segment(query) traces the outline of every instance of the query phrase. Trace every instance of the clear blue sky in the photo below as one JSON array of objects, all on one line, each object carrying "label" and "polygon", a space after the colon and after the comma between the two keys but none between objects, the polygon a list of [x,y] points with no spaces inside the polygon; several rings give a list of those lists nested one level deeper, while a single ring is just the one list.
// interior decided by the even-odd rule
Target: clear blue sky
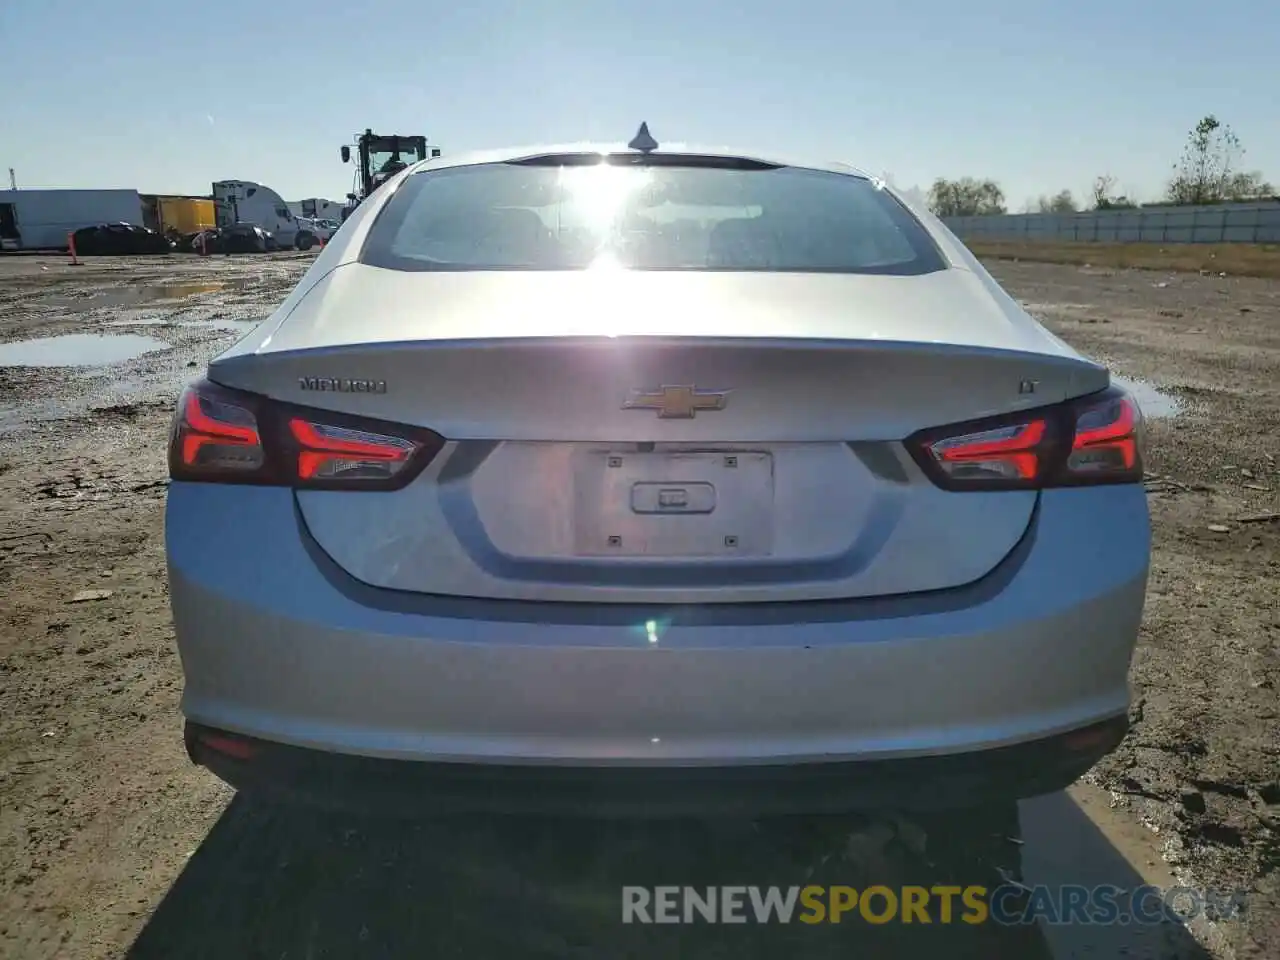
[{"label": "clear blue sky", "polygon": [[291,200],[314,195],[340,199],[351,186],[337,149],[358,130],[423,134],[446,151],[542,141],[628,138],[645,118],[658,139],[781,148],[855,163],[904,185],[926,187],[936,176],[990,176],[1000,181],[1013,211],[1033,196],[1067,187],[1082,195],[1096,173],[1111,172],[1123,190],[1154,199],[1194,122],[1211,111],[1234,128],[1247,151],[1244,165],[1280,181],[1280,53],[1280,5],[1264,0],[1123,0],[1066,2],[786,0],[166,0],[0,0],[0,168],[15,166],[22,187],[133,187],[145,192],[207,193],[213,179],[249,179],[270,185]]}]

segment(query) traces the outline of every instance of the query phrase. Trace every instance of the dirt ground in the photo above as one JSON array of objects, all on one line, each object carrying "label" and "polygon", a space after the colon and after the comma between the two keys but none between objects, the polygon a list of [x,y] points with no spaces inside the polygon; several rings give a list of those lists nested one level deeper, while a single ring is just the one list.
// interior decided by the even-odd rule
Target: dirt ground
[{"label": "dirt ground", "polygon": [[1280,492],[1280,283],[1258,279],[993,261],[987,266],[1005,287],[1063,339],[1121,373],[1157,385],[1179,403],[1179,415],[1149,420],[1148,462],[1154,553],[1143,631],[1132,675],[1137,695],[1134,730],[1122,748],[1097,766],[1088,778],[1114,792],[1167,838],[1166,856],[1203,880],[1255,888],[1253,936],[1266,939],[1269,957],[1280,952]]},{"label": "dirt ground", "polygon": [[[177,708],[182,684],[168,612],[163,548],[164,438],[176,391],[243,330],[275,308],[311,260],[304,255],[93,261],[74,269],[58,258],[0,257],[0,955],[22,957],[650,956],[673,950],[648,929],[618,935],[618,888],[623,883],[823,883],[856,843],[881,830],[884,850],[913,848],[911,829],[864,822],[585,827],[577,824],[375,824],[250,806],[185,759]],[[1243,922],[1226,929],[1237,956],[1280,957],[1280,518],[1280,466],[1280,282],[1000,261],[990,267],[1009,290],[1070,344],[1161,391],[1150,393],[1149,462],[1155,550],[1147,612],[1133,677],[1138,696],[1133,733],[1088,779],[1109,792],[1123,816],[1145,824],[1178,876],[1196,884],[1252,890]],[[20,340],[67,334],[128,334],[163,341],[150,352],[103,367],[8,367],[4,351]],[[857,955],[849,941],[730,937],[720,929],[683,934],[677,951],[697,957]],[[1030,932],[1004,935],[998,943],[953,928],[910,956],[961,956],[1059,956]],[[1141,955],[1209,957],[1184,938]],[[65,349],[94,352],[104,345],[78,341]],[[878,957],[895,933],[879,927]],[[901,871],[908,858],[875,868]]]},{"label": "dirt ground", "polygon": [[975,238],[967,244],[974,253],[985,260],[998,259],[1080,265],[1103,268],[1138,268],[1150,270],[1173,270],[1223,277],[1254,277],[1280,279],[1280,244],[1221,243],[1207,244],[1114,243],[1047,240],[1034,242]]}]

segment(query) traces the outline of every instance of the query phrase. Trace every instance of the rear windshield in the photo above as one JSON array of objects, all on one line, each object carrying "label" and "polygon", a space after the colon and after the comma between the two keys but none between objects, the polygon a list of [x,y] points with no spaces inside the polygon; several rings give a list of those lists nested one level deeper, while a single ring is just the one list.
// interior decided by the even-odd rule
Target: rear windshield
[{"label": "rear windshield", "polygon": [[607,265],[639,270],[771,271],[915,275],[944,269],[945,263],[927,231],[897,199],[862,177],[799,168],[744,164],[737,167],[704,163],[681,165],[666,155],[661,162],[583,163],[581,159],[470,165],[410,175],[376,219],[361,255],[362,263],[405,271],[517,270],[575,270]]}]

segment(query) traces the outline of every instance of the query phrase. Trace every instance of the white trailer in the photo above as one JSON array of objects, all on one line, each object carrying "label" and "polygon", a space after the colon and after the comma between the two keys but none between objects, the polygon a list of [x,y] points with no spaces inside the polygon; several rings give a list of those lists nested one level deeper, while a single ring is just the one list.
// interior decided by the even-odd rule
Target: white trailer
[{"label": "white trailer", "polygon": [[288,206],[296,217],[318,219],[341,220],[341,210],[347,201],[337,201],[321,198],[309,198],[304,200],[288,202]]},{"label": "white trailer", "polygon": [[212,183],[212,190],[215,208],[215,220],[219,228],[228,227],[236,223],[254,224],[271,233],[281,248],[310,249],[318,240],[312,228],[307,223],[300,224],[288,205],[276,191],[252,181],[229,180]]},{"label": "white trailer", "polygon": [[7,250],[65,249],[68,244],[68,234],[82,227],[103,223],[124,222],[141,225],[143,218],[141,197],[136,190],[114,189],[85,190],[67,189],[22,189],[0,191],[0,248]]}]

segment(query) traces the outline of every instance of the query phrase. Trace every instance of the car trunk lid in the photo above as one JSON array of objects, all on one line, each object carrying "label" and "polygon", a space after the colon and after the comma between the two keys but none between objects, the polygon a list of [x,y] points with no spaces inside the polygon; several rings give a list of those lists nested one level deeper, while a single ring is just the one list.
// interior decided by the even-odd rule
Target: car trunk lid
[{"label": "car trunk lid", "polygon": [[972,582],[995,568],[1025,534],[1037,500],[1034,491],[948,493],[933,486],[907,454],[901,440],[921,428],[1043,405],[1106,387],[1108,373],[1004,313],[963,278],[930,284],[931,278],[798,278],[819,283],[817,293],[795,283],[789,297],[739,276],[647,285],[651,324],[627,306],[594,322],[625,333],[588,335],[594,295],[554,278],[529,277],[527,283],[480,277],[414,275],[418,297],[386,270],[401,297],[365,299],[359,327],[349,290],[310,306],[304,296],[294,316],[211,365],[211,377],[225,384],[316,407],[430,427],[451,441],[426,471],[405,489],[393,492],[300,491],[298,504],[310,534],[337,563],[362,582],[390,589],[497,599],[637,603],[768,601],[877,596],[939,590]]}]

